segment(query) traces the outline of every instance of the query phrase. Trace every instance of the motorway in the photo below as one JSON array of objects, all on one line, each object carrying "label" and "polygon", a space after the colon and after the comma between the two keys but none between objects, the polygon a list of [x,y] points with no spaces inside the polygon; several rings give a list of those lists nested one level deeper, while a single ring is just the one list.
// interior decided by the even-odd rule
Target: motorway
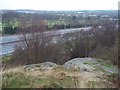
[{"label": "motorway", "polygon": [[[20,44],[20,37],[23,35],[14,35],[10,36],[5,36],[1,37],[0,44],[0,50],[1,48],[0,52],[0,56],[12,53],[13,51],[14,53],[14,48],[15,46]],[[46,33],[55,34],[53,35],[63,34],[75,32],[82,30],[86,31],[91,29],[91,27],[82,27],[84,28],[80,28],[68,29],[64,29],[53,31],[44,32]]]}]

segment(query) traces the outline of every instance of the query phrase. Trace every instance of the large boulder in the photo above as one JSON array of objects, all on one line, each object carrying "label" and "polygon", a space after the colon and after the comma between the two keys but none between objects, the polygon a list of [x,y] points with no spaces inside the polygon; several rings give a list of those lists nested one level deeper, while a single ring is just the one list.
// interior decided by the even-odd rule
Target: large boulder
[{"label": "large boulder", "polygon": [[57,66],[57,64],[50,62],[42,62],[44,63],[32,64],[24,66],[24,69],[27,70],[31,70],[35,71],[41,69],[51,69],[56,66]]},{"label": "large boulder", "polygon": [[112,65],[109,61],[105,60],[107,61],[103,60],[94,58],[75,58],[63,64],[63,67],[68,68],[78,68],[81,72],[81,70],[84,71],[89,71],[87,72],[91,71],[90,72],[97,70],[104,71],[110,73],[117,73],[118,71],[117,67]]}]

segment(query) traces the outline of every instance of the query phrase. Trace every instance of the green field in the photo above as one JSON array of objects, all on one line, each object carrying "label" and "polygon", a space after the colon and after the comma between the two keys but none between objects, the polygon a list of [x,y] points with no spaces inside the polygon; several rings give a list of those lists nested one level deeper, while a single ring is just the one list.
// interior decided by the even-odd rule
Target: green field
[{"label": "green field", "polygon": [[68,22],[64,20],[47,20],[47,23],[50,28],[51,28],[55,25],[68,25]]}]

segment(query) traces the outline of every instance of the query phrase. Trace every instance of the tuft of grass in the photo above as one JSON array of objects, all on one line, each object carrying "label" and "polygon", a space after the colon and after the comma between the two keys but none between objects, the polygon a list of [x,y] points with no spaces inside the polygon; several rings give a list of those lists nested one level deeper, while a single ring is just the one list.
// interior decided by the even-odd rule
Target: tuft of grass
[{"label": "tuft of grass", "polygon": [[106,81],[88,81],[88,83],[86,83],[86,87],[91,88],[102,88],[100,87],[105,88],[111,88],[112,87],[111,83],[110,83]]},{"label": "tuft of grass", "polygon": [[64,79],[59,79],[57,80],[60,85],[64,88],[69,87],[70,88],[74,87],[74,84],[73,77],[69,76],[65,76]]},{"label": "tuft of grass", "polygon": [[106,72],[102,67],[98,66],[93,66],[95,67],[95,71],[99,71]]},{"label": "tuft of grass", "polygon": [[103,61],[99,59],[96,61],[100,64],[109,68],[113,68],[113,65],[109,62],[103,62]]},{"label": "tuft of grass", "polygon": [[5,62],[10,60],[11,59],[11,55],[3,55],[5,56],[1,56],[0,61]]},{"label": "tuft of grass", "polygon": [[54,81],[52,81],[48,84],[46,84],[42,87],[45,88],[63,88],[60,84]]},{"label": "tuft of grass", "polygon": [[95,88],[95,84],[96,85],[95,81],[87,81],[89,82],[85,85],[89,88]]},{"label": "tuft of grass", "polygon": [[74,69],[69,68],[65,68],[62,66],[57,66],[52,69],[57,72],[60,71],[70,72],[74,72]]},{"label": "tuft of grass", "polygon": [[109,82],[117,81],[116,82],[118,81],[118,74],[116,73],[108,73],[110,74],[105,74],[103,78],[101,79],[106,80]]},{"label": "tuft of grass", "polygon": [[104,63],[100,64],[109,68],[113,68],[113,65]]},{"label": "tuft of grass", "polygon": [[83,64],[93,65],[97,64],[97,62],[86,62]]},{"label": "tuft of grass", "polygon": [[24,74],[20,72],[11,72],[3,74],[2,83],[2,87],[5,88],[19,88],[17,87],[22,88],[30,88],[31,87],[30,84],[30,78],[28,77]]},{"label": "tuft of grass", "polygon": [[47,77],[48,78],[43,77],[39,77],[37,78],[33,78],[35,79],[31,82],[33,82],[32,86],[36,88],[36,87],[41,88],[62,88],[62,86],[51,78],[50,76],[49,78]]}]

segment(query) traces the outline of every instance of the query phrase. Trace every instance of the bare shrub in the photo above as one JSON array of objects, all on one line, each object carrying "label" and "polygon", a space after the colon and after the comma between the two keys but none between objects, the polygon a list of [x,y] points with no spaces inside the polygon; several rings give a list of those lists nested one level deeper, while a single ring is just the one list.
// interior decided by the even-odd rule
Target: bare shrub
[{"label": "bare shrub", "polygon": [[[78,57],[88,57],[91,49],[91,45],[92,41],[90,35],[87,31],[82,30],[79,32],[69,34],[68,38],[69,36],[68,40],[66,40],[65,45],[64,45],[67,50],[71,55],[71,59]],[[72,39],[69,40],[70,37]]]},{"label": "bare shrub", "polygon": [[22,44],[16,47],[14,52],[12,56],[12,62],[10,62],[15,64],[13,65],[21,65],[37,63],[48,61],[54,62],[58,64],[60,64],[64,63],[66,59],[64,49],[62,45],[60,44],[58,44],[52,43],[53,38],[57,38],[58,37],[54,36],[54,32],[52,32],[52,34],[48,32],[47,34],[45,31],[45,23],[43,23],[43,20],[40,24],[40,26],[38,25],[39,28],[37,29],[33,27],[32,28],[33,30],[28,33],[28,29],[27,31],[24,30],[26,30],[25,26],[22,30],[24,31],[21,34],[21,39],[20,37],[21,43]]},{"label": "bare shrub", "polygon": [[118,44],[117,37],[117,32],[116,28],[112,25],[110,23],[111,27],[108,26],[108,23],[107,25],[103,27],[105,28],[98,29],[100,28],[93,28],[92,30],[86,31],[81,30],[80,32],[68,34],[70,35],[67,36],[72,38],[70,41],[68,37],[67,39],[64,46],[65,46],[66,51],[68,52],[71,58],[72,60],[72,58],[81,57],[93,57],[100,58],[105,60],[109,60],[114,64],[118,64],[118,46],[117,42]]}]

